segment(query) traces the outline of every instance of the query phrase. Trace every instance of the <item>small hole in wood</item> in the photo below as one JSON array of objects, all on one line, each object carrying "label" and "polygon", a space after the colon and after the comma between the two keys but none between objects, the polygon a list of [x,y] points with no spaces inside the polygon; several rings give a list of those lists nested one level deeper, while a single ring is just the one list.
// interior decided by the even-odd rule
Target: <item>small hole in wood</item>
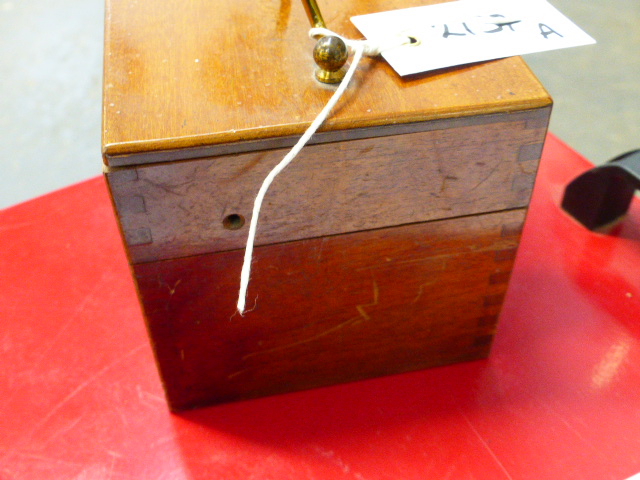
[{"label": "small hole in wood", "polygon": [[245,221],[244,217],[238,214],[230,214],[224,218],[222,223],[224,228],[230,230],[238,230],[244,225]]}]

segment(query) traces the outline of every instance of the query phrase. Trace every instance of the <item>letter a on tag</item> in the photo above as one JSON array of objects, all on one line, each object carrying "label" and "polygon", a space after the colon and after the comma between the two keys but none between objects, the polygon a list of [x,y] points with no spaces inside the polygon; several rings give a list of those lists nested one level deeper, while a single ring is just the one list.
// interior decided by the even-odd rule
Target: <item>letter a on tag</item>
[{"label": "letter a on tag", "polygon": [[387,38],[401,36],[410,38],[411,43],[382,52],[383,56],[398,73],[403,76],[458,65],[544,51],[592,44],[596,41],[544,0],[460,0],[440,4],[371,14],[353,17],[351,21],[368,39],[381,41]]}]

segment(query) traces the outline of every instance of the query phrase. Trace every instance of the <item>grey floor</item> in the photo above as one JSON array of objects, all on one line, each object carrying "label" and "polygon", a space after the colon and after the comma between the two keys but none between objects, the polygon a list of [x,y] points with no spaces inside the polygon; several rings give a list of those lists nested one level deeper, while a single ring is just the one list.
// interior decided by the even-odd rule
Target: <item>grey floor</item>
[{"label": "grey floor", "polygon": [[[0,208],[4,208],[68,185],[101,174],[100,132],[103,0],[0,0]],[[568,50],[529,55],[525,58],[555,99],[551,130],[596,163],[633,148],[640,148],[640,0],[552,0],[553,4],[595,38],[599,44]]]}]

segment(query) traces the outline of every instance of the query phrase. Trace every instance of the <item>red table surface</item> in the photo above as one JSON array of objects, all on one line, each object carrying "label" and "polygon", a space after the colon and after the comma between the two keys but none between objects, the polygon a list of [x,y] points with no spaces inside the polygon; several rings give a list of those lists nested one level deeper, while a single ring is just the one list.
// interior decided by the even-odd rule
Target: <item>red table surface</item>
[{"label": "red table surface", "polygon": [[490,359],[401,375],[174,414],[167,409],[103,178],[96,178],[9,209],[0,214],[0,479],[7,479],[452,479],[625,479],[640,472],[640,268],[640,205],[634,200],[628,220],[612,235],[589,233],[558,208],[565,184],[591,165],[551,134],[544,152],[539,177],[492,354]]}]

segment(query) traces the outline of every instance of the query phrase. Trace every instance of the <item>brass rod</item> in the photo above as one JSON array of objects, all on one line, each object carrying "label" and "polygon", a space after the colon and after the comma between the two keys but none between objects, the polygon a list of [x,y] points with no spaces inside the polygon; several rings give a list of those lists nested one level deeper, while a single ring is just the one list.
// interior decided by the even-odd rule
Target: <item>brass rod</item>
[{"label": "brass rod", "polygon": [[303,0],[303,4],[312,26],[316,28],[326,28],[326,25],[324,21],[318,6],[315,0]]}]

